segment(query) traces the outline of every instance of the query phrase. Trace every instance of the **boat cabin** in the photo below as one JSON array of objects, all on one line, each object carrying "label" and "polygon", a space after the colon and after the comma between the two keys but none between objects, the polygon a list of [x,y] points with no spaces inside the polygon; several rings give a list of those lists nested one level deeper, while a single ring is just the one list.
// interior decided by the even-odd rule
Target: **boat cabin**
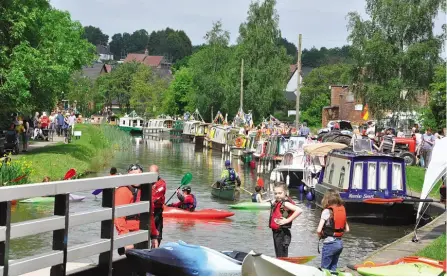
[{"label": "boat cabin", "polygon": [[119,121],[119,128],[125,131],[141,131],[143,127],[143,125],[144,119],[140,117],[134,111],[129,115],[125,114],[125,116],[120,118]]},{"label": "boat cabin", "polygon": [[145,128],[156,129],[165,129],[169,130],[169,129],[173,128],[174,121],[172,119],[158,118],[156,119],[151,119],[145,123]]},{"label": "boat cabin", "polygon": [[204,122],[193,120],[189,121],[184,122],[183,128],[183,132],[182,135],[190,137],[194,137],[196,133],[196,130],[199,125],[203,123]]},{"label": "boat cabin", "polygon": [[212,125],[211,123],[202,123],[197,126],[195,136],[198,137],[203,137],[207,135]]}]

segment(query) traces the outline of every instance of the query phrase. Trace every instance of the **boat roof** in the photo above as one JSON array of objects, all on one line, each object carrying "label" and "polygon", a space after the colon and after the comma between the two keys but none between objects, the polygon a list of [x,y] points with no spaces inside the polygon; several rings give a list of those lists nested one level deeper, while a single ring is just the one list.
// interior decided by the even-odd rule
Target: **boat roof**
[{"label": "boat roof", "polygon": [[327,155],[330,151],[337,149],[342,149],[347,148],[346,144],[337,143],[333,142],[323,142],[325,143],[308,144],[304,146],[304,152],[309,155],[314,156],[323,156]]},{"label": "boat roof", "polygon": [[332,156],[344,157],[349,158],[363,158],[370,159],[372,158],[384,160],[397,160],[401,162],[405,162],[405,160],[401,157],[395,156],[388,154],[381,153],[375,152],[356,152],[351,149],[353,148],[346,148],[342,149],[336,149],[329,153]]}]

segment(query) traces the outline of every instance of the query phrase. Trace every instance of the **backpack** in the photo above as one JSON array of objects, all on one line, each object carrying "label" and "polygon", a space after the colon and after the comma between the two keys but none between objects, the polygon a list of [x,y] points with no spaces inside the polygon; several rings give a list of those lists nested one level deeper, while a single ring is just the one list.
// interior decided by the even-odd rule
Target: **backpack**
[{"label": "backpack", "polygon": [[228,169],[229,173],[229,181],[230,181],[234,182],[236,179],[236,173],[234,169],[230,168]]}]

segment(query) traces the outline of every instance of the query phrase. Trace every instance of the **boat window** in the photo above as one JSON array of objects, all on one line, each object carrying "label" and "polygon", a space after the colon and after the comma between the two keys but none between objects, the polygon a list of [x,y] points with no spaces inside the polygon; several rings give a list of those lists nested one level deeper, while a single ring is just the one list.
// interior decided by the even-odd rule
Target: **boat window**
[{"label": "boat window", "polygon": [[393,167],[392,184],[392,190],[402,190],[403,185],[402,184],[402,169],[401,164],[397,163],[393,163]]},{"label": "boat window", "polygon": [[356,162],[358,163],[354,163],[354,173],[352,181],[352,189],[362,189],[363,181],[363,163],[361,162]]},{"label": "boat window", "polygon": [[345,175],[345,166],[343,166],[340,171],[340,176],[338,186],[339,188],[343,188]]},{"label": "boat window", "polygon": [[329,178],[328,183],[331,184],[332,182],[334,171],[334,165],[332,162],[330,169]]},{"label": "boat window", "polygon": [[381,190],[387,189],[387,178],[388,164],[386,163],[380,163],[379,181],[379,189],[383,189]]},{"label": "boat window", "polygon": [[368,163],[368,178],[367,189],[370,190],[376,190],[377,188],[376,175],[377,171],[376,169],[377,165],[375,162],[372,162]]}]

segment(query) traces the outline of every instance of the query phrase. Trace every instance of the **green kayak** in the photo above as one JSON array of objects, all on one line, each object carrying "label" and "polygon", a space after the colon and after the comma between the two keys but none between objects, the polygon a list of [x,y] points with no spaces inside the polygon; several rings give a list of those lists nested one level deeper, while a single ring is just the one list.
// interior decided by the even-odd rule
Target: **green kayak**
[{"label": "green kayak", "polygon": [[[19,203],[51,203],[55,201],[55,198],[53,197],[33,197],[35,198],[24,199],[19,201]],[[74,194],[70,194],[69,197],[69,201],[72,202],[77,202],[81,201],[85,199],[85,196],[76,195]]]},{"label": "green kayak", "polygon": [[259,203],[255,202],[242,202],[240,203],[229,205],[229,208],[234,209],[253,210],[268,210],[271,208],[271,204],[268,202]]},{"label": "green kayak", "polygon": [[416,263],[404,263],[400,264],[379,266],[371,267],[361,267],[357,268],[357,272],[364,276],[437,276],[439,275],[444,271],[440,268],[435,267],[427,264],[414,262]]}]

